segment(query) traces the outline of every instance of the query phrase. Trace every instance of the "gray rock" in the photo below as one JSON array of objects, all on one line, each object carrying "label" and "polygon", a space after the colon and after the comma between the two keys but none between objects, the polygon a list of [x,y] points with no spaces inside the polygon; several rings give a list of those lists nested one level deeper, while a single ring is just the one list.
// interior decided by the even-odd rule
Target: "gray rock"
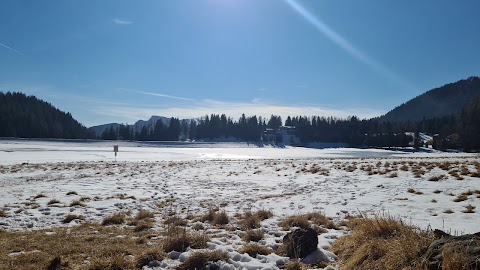
[{"label": "gray rock", "polygon": [[435,270],[442,269],[443,261],[443,253],[453,250],[462,254],[466,261],[469,261],[469,269],[480,270],[480,232],[473,234],[458,236],[453,236],[440,230],[435,230],[434,234],[438,239],[431,244],[423,257],[423,259],[429,270]]},{"label": "gray rock", "polygon": [[283,239],[283,244],[287,253],[287,256],[291,258],[303,258],[307,256],[318,249],[318,239],[317,232],[310,228],[305,229],[297,229],[292,232],[288,233]]}]

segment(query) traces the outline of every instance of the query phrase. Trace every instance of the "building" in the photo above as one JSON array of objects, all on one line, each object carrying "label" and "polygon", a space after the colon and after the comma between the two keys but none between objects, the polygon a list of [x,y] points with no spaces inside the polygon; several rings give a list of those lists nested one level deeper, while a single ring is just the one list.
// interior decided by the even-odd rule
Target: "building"
[{"label": "building", "polygon": [[265,130],[263,138],[264,142],[276,144],[291,145],[298,145],[301,143],[299,138],[296,135],[296,130],[295,126],[281,126],[277,129],[274,129],[268,128]]}]

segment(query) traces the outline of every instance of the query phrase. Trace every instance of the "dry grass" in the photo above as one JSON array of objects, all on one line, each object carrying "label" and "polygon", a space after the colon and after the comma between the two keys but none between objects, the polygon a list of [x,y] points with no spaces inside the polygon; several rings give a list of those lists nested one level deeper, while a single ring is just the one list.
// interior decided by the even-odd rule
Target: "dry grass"
[{"label": "dry grass", "polygon": [[157,260],[158,261],[162,261],[165,257],[165,253],[164,253],[157,249],[149,249],[139,256],[139,257],[136,261],[136,265],[138,269],[140,269],[144,266],[148,265],[151,261]]},{"label": "dry grass", "polygon": [[475,213],[476,206],[474,206],[470,204],[463,207],[465,207],[465,210],[461,211],[464,213]]},{"label": "dry grass", "polygon": [[70,191],[66,193],[67,197],[69,195],[77,195],[79,194],[75,191]]},{"label": "dry grass", "polygon": [[144,210],[140,210],[135,217],[136,220],[144,220],[153,219],[154,217],[154,213],[149,211]]},{"label": "dry grass", "polygon": [[[459,245],[454,243],[447,243],[444,247],[442,253],[443,260],[442,265],[442,269],[447,270],[464,270],[477,269],[473,264],[472,266],[469,256],[465,256],[468,254],[468,248],[463,245]],[[477,258],[477,267],[479,263],[480,263]]]},{"label": "dry grass", "polygon": [[143,220],[136,223],[134,230],[136,232],[146,231],[152,228],[154,224],[154,223],[150,221]]},{"label": "dry grass", "polygon": [[329,218],[323,214],[319,212],[314,212],[300,215],[293,215],[281,220],[279,223],[283,230],[287,231],[291,229],[291,227],[308,228],[313,226],[311,225],[316,225],[317,227],[316,231],[320,233],[325,231],[321,229],[323,228],[334,229],[338,229],[338,226]]},{"label": "dry grass", "polygon": [[432,181],[436,182],[441,180],[444,179],[448,178],[447,176],[443,175],[435,175],[430,177],[429,176],[428,181]]},{"label": "dry grass", "polygon": [[173,226],[171,226],[167,229],[166,236],[167,237],[164,241],[162,247],[165,252],[175,251],[184,252],[188,247],[193,248],[207,248],[207,242],[210,240],[208,236],[200,233],[190,232],[187,231],[186,228],[182,228]]},{"label": "dry grass", "polygon": [[225,211],[221,211],[217,213],[216,213],[213,219],[212,224],[213,225],[225,225],[229,223],[230,222],[230,218],[229,217]]},{"label": "dry grass", "polygon": [[284,270],[303,270],[308,269],[308,265],[305,264],[298,261],[291,261],[284,265]]},{"label": "dry grass", "polygon": [[450,209],[447,209],[442,212],[446,214],[450,214],[454,213],[454,211]]},{"label": "dry grass", "polygon": [[188,223],[188,221],[176,215],[169,217],[164,220],[163,223],[167,225],[180,226],[186,226]]},{"label": "dry grass", "polygon": [[256,216],[261,220],[262,220],[262,221],[270,218],[273,217],[273,212],[269,210],[262,209],[257,211],[253,214]]},{"label": "dry grass", "polygon": [[264,238],[264,232],[261,230],[248,230],[245,235],[244,238],[245,241],[247,242],[254,241],[252,242],[257,242]]},{"label": "dry grass", "polygon": [[420,256],[424,254],[426,250],[435,237],[430,233],[421,231],[416,228],[407,225],[400,220],[390,217],[377,217],[373,218],[361,218],[352,220],[352,231],[351,235],[343,237],[334,242],[331,248],[332,251],[339,256],[341,267],[340,269],[407,269],[420,264]]},{"label": "dry grass", "polygon": [[279,222],[279,226],[281,226],[283,230],[287,231],[291,229],[291,227],[295,227],[306,228],[310,227],[310,224],[307,216],[305,215],[293,215],[283,219]]},{"label": "dry grass", "polygon": [[7,216],[7,212],[5,210],[1,209],[0,210],[0,217],[6,217]]},{"label": "dry grass", "polygon": [[246,253],[250,255],[251,257],[255,258],[258,254],[263,255],[267,255],[272,253],[273,251],[269,248],[265,246],[259,245],[256,243],[251,243],[243,246],[239,251],[241,253]]},{"label": "dry grass", "polygon": [[46,204],[48,205],[57,204],[58,203],[62,203],[57,199],[52,199]]},{"label": "dry grass", "polygon": [[79,200],[75,200],[70,203],[71,208],[73,206],[79,206],[84,207],[87,205],[83,203],[83,202]]},{"label": "dry grass", "polygon": [[65,217],[62,221],[64,223],[70,223],[72,221],[76,219],[82,220],[86,219],[84,218],[86,217],[79,215],[70,214],[66,216]]},{"label": "dry grass", "polygon": [[[70,228],[59,228],[44,230],[13,232],[0,231],[0,270],[12,269],[22,270],[33,269],[136,269],[135,260],[140,258],[144,255],[146,250],[153,248],[148,246],[145,241],[138,241],[138,239],[145,239],[146,233],[136,233],[128,229],[117,227],[106,227],[95,224],[84,224]],[[127,261],[123,258],[128,255],[134,255],[134,261]],[[26,253],[16,256],[8,256],[8,254],[22,251]],[[160,240],[150,240],[150,243],[155,246],[160,244]],[[54,232],[54,234],[46,234],[46,232]],[[126,236],[119,239],[118,235]]]},{"label": "dry grass", "polygon": [[106,226],[113,225],[117,225],[125,223],[125,218],[126,218],[124,213],[118,213],[110,216],[105,217],[102,222],[102,225]]},{"label": "dry grass", "polygon": [[463,194],[458,195],[453,201],[456,202],[461,202],[467,200],[468,200],[468,196]]},{"label": "dry grass", "polygon": [[204,269],[208,269],[208,263],[211,262],[224,261],[228,261],[229,257],[228,253],[220,251],[198,251],[200,252],[195,252],[190,255],[187,259],[176,268],[178,270],[189,270]]},{"label": "dry grass", "polygon": [[242,228],[246,230],[259,228],[261,226],[260,221],[261,223],[261,219],[258,216],[253,213],[249,211],[246,211],[240,218],[240,224]]},{"label": "dry grass", "polygon": [[46,197],[48,196],[44,195],[46,194],[41,193],[37,194],[34,198],[35,199]]}]

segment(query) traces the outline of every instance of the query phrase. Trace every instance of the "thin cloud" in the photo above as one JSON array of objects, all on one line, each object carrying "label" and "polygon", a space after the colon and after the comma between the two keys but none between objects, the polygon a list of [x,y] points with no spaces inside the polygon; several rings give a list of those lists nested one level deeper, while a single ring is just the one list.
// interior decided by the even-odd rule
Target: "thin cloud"
[{"label": "thin cloud", "polygon": [[6,45],[2,43],[0,43],[0,47],[1,46],[8,49],[13,52],[18,54],[24,56],[24,54]]},{"label": "thin cloud", "polygon": [[128,25],[134,23],[131,21],[123,20],[116,18],[114,20],[113,18],[113,22],[116,24],[123,25]]},{"label": "thin cloud", "polygon": [[357,48],[347,40],[325,23],[306,9],[295,0],[284,0],[289,6],[299,14],[313,26],[321,33],[330,40],[348,53],[353,57],[364,63],[372,69],[378,72],[387,78],[407,88],[412,89],[415,88],[407,82],[397,74],[379,62]]},{"label": "thin cloud", "polygon": [[118,90],[127,91],[136,93],[140,94],[153,96],[167,98],[181,100],[189,101],[193,101],[194,99],[182,97],[175,96],[159,93],[149,92],[136,90],[124,88],[118,88]]}]

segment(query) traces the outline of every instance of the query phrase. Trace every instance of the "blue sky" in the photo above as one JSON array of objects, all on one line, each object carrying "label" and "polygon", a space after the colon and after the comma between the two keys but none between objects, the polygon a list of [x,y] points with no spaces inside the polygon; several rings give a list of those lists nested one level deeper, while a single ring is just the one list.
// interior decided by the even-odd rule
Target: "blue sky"
[{"label": "blue sky", "polygon": [[236,118],[242,113],[267,117],[271,114],[345,116],[354,114],[363,117],[377,116],[430,89],[474,75],[480,75],[479,0],[456,1],[441,0],[407,1],[261,0],[210,0],[132,1],[114,0],[93,1],[51,0],[42,1],[2,0],[0,4],[0,90],[25,92],[46,100],[62,110],[71,112],[75,118],[87,126],[113,122],[129,123],[155,115],[190,118],[212,113],[225,113]]}]

